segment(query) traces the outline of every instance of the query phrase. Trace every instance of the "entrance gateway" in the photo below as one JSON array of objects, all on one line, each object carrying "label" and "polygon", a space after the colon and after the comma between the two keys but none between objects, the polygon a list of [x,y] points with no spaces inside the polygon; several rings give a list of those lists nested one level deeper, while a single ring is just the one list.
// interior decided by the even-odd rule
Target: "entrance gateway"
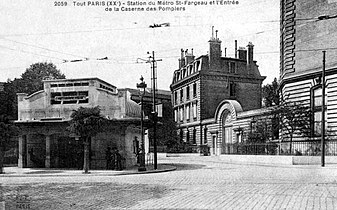
[{"label": "entrance gateway", "polygon": [[223,100],[219,105],[216,110],[215,114],[215,118],[218,125],[217,128],[219,129],[210,132],[212,136],[212,143],[211,147],[212,155],[216,155],[225,154],[231,153],[230,148],[227,148],[226,145],[229,144],[233,143],[240,139],[240,137],[238,138],[237,139],[233,129],[233,123],[236,119],[237,115],[237,113],[242,111],[242,108],[238,101],[232,100]]}]

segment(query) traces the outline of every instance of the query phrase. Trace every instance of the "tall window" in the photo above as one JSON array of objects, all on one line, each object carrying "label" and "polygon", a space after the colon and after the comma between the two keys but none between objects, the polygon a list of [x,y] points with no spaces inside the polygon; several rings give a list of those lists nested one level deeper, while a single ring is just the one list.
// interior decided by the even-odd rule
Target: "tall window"
[{"label": "tall window", "polygon": [[178,110],[176,109],[174,110],[174,114],[175,122],[179,121],[178,120]]},{"label": "tall window", "polygon": [[229,87],[230,89],[230,96],[235,96],[236,92],[235,94],[236,90],[235,92],[235,86],[236,86],[234,82],[231,82]]},{"label": "tall window", "polygon": [[191,87],[187,86],[186,91],[186,99],[189,100],[190,96],[190,88]]},{"label": "tall window", "polygon": [[193,103],[193,118],[197,118],[197,103]]},{"label": "tall window", "polygon": [[194,127],[193,132],[193,142],[191,143],[196,144],[196,129]]},{"label": "tall window", "polygon": [[183,121],[184,117],[183,114],[184,116],[184,110],[182,106],[180,109],[180,121]]},{"label": "tall window", "polygon": [[196,98],[197,96],[197,85],[195,82],[193,85],[193,98]]},{"label": "tall window", "polygon": [[176,105],[178,102],[178,95],[176,90],[174,93],[174,101]]},{"label": "tall window", "polygon": [[[312,132],[313,136],[321,136],[321,129],[322,123],[321,125],[322,119],[322,89],[319,85],[318,87],[315,87],[312,91],[312,111],[313,115],[312,124]],[[327,117],[326,104],[325,107],[325,125],[327,128]],[[327,96],[325,96],[325,104],[327,101]]]},{"label": "tall window", "polygon": [[205,127],[204,130],[204,144],[207,144],[207,127]]},{"label": "tall window", "polygon": [[186,120],[189,120],[190,118],[190,105],[187,105],[186,108]]},{"label": "tall window", "polygon": [[189,143],[190,141],[190,134],[189,130],[187,130],[186,137],[186,142]]},{"label": "tall window", "polygon": [[180,92],[180,102],[183,102],[183,98],[184,92],[183,94],[183,89],[181,89]]}]

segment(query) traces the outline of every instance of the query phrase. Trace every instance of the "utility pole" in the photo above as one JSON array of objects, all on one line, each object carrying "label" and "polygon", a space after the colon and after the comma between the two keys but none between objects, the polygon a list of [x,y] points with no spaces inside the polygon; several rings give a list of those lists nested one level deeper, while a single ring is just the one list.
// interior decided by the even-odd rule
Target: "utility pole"
[{"label": "utility pole", "polygon": [[326,51],[323,51],[323,60],[322,77],[322,109],[321,132],[321,166],[324,167],[325,165],[325,88],[326,84],[325,79],[325,55]]},{"label": "utility pole", "polygon": [[[152,55],[150,55],[148,60],[137,58],[137,64],[139,59],[140,60],[141,60],[151,64],[151,70],[152,90],[152,101],[153,105],[152,110],[150,117],[152,119],[153,125],[153,139],[154,157],[154,168],[156,171],[157,167],[157,139],[156,135],[157,131],[157,122],[158,114],[156,110],[156,89],[157,71],[156,72],[157,65],[157,61],[162,61],[162,59],[155,59],[155,55],[154,51],[152,51]],[[149,52],[146,54],[150,54]]]},{"label": "utility pole", "polygon": [[152,78],[152,88],[153,106],[152,114],[153,124],[153,138],[154,156],[154,168],[156,171],[157,167],[157,139],[156,135],[157,131],[157,122],[158,114],[156,110],[156,89],[157,71],[156,72],[157,65],[157,61],[162,61],[162,59],[160,59],[156,60],[154,51],[152,51],[152,56],[150,56],[151,67],[152,73],[151,80]]}]

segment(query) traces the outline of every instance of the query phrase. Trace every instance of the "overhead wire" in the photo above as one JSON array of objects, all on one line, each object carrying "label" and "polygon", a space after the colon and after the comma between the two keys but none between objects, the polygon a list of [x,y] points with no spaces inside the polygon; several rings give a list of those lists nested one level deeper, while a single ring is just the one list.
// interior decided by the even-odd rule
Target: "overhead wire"
[{"label": "overhead wire", "polygon": [[66,55],[70,55],[76,57],[87,58],[87,57],[79,55],[71,54],[72,53],[67,53],[55,50],[40,46],[26,43],[17,41],[11,39],[5,38],[1,38],[0,36],[0,39],[7,40],[5,41],[10,41],[15,43],[24,45],[36,48],[42,49],[47,51],[54,52]]},{"label": "overhead wire", "polygon": [[35,55],[45,57],[56,59],[61,60],[65,60],[57,57],[52,56],[48,56],[40,54],[38,54],[36,53],[23,50],[15,49],[11,48],[6,46],[0,45],[0,48],[4,48],[12,51],[18,51],[23,53]]}]

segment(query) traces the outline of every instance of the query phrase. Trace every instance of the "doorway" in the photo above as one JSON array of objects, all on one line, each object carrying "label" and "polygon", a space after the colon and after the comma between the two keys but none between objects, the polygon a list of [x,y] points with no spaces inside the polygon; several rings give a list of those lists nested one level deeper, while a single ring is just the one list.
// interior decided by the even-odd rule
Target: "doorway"
[{"label": "doorway", "polygon": [[[58,166],[56,167],[63,168],[75,168],[79,169],[84,166],[83,165],[84,155],[83,149],[83,145],[81,139],[79,140],[75,140],[75,138],[73,138],[64,136],[58,138],[58,149],[57,153],[58,157]],[[89,143],[89,148],[91,148],[90,144]]]}]

